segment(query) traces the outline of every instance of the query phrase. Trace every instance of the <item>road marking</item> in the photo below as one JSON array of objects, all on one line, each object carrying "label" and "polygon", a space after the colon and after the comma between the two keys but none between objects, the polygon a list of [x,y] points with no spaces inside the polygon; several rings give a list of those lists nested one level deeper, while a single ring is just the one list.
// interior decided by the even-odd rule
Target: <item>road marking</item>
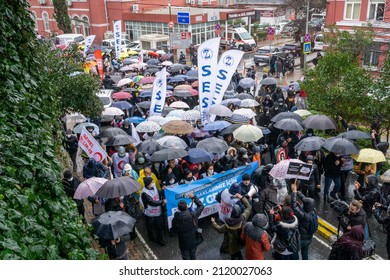
[{"label": "road marking", "polygon": [[320,243],[329,249],[333,248],[328,244],[322,240],[318,237],[314,235],[313,234],[313,238],[314,238]]},{"label": "road marking", "polygon": [[153,251],[148,245],[141,235],[137,229],[135,229],[135,231],[137,235],[137,237],[141,243],[142,243],[148,253],[152,256],[153,260],[158,260],[157,256],[155,255]]}]

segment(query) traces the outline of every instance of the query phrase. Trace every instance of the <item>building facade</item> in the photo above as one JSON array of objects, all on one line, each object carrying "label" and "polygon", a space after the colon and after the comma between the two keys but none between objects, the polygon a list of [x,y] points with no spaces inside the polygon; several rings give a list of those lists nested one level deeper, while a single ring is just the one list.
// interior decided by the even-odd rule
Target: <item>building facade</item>
[{"label": "building facade", "polygon": [[380,71],[384,61],[390,48],[390,0],[327,0],[326,18],[325,22],[326,26],[335,26],[340,30],[352,31],[356,28],[363,29],[373,28],[375,32],[374,44],[366,51],[362,60],[363,66],[367,67],[374,71]]}]

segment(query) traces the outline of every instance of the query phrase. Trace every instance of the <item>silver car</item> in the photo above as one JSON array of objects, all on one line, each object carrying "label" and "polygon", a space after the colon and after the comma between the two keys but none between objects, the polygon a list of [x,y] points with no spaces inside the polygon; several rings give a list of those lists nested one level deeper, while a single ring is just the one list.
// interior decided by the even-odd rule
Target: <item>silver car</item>
[{"label": "silver car", "polygon": [[279,48],[275,46],[265,46],[261,47],[255,52],[254,57],[254,62],[255,64],[264,63],[269,63],[270,57],[271,59],[272,54],[279,52]]}]

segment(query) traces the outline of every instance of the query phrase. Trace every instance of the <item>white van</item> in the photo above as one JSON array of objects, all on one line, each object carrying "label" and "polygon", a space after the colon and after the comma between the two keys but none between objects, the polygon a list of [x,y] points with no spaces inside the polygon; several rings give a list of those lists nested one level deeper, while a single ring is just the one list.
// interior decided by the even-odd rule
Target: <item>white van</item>
[{"label": "white van", "polygon": [[85,38],[84,37],[82,34],[74,34],[68,33],[70,34],[64,34],[56,36],[56,38],[58,38],[60,44],[63,45],[67,46],[74,43],[80,44],[84,43]]},{"label": "white van", "polygon": [[[255,48],[256,47],[256,43],[252,36],[250,34],[246,29],[242,27],[237,27],[239,28],[228,28],[227,39],[227,45],[233,38],[235,45],[236,48],[242,50],[248,50],[245,48],[249,48],[251,50]],[[224,27],[221,27],[221,42],[220,40],[221,45],[226,46],[226,36]]]},{"label": "white van", "polygon": [[313,51],[322,51],[324,48],[324,40],[325,38],[323,34],[320,33],[316,35],[315,34],[314,43]]}]

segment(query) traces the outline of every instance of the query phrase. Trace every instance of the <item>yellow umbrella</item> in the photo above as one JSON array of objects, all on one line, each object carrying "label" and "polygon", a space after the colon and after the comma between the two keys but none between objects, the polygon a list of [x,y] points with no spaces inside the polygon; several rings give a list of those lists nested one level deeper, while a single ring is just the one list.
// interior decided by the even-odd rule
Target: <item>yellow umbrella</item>
[{"label": "yellow umbrella", "polygon": [[359,154],[352,155],[351,157],[357,161],[357,162],[372,163],[385,162],[386,160],[385,156],[384,155],[381,151],[370,148],[366,148],[360,150]]},{"label": "yellow umbrella", "polygon": [[126,53],[129,55],[138,55],[138,52],[133,50],[131,50]]},{"label": "yellow umbrella", "polygon": [[243,142],[255,142],[264,136],[263,135],[262,130],[258,127],[251,125],[243,125],[233,131],[233,135],[235,139],[240,141]]},{"label": "yellow umbrella", "polygon": [[128,57],[128,53],[122,52],[120,54],[120,59],[123,59]]}]

